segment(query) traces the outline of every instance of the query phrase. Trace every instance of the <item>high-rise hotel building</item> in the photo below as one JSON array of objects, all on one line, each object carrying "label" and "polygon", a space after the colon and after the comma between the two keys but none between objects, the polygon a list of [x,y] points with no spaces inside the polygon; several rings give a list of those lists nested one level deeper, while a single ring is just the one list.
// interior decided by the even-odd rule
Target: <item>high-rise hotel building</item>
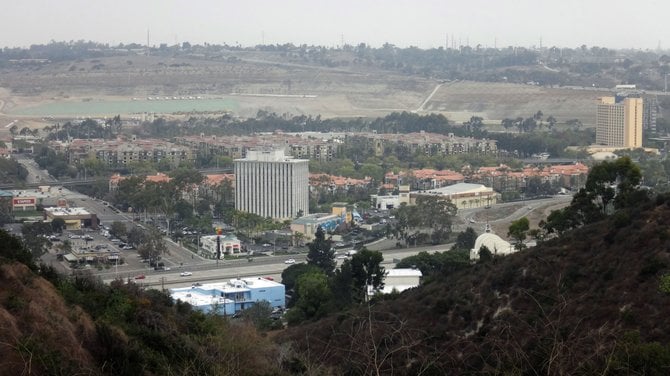
[{"label": "high-rise hotel building", "polygon": [[644,104],[642,98],[634,98],[602,97],[597,108],[596,125],[596,144],[615,147],[630,148],[637,148],[642,147],[642,137]]},{"label": "high-rise hotel building", "polygon": [[282,220],[296,217],[300,211],[304,216],[309,212],[308,160],[295,159],[290,156],[286,156],[284,150],[248,150],[245,158],[234,160],[234,167],[236,183],[235,188],[235,206],[237,210],[256,214],[265,217]]}]

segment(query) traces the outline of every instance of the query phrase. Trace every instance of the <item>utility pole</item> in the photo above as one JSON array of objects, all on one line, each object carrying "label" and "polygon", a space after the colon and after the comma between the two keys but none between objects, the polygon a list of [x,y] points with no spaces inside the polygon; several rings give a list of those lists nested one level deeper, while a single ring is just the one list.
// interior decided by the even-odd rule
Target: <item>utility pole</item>
[{"label": "utility pole", "polygon": [[216,260],[216,265],[218,268],[220,257],[221,259],[221,249],[220,238],[222,233],[222,229],[221,228],[217,228],[216,230],[217,236],[217,240],[216,245],[217,243]]}]

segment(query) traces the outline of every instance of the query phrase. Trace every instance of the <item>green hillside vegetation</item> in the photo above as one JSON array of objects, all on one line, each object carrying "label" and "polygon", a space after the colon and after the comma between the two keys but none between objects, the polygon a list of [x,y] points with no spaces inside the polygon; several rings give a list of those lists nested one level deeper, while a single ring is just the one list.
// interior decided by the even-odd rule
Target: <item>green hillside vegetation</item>
[{"label": "green hillside vegetation", "polygon": [[216,315],[207,315],[194,310],[189,305],[173,301],[164,293],[154,290],[143,291],[137,284],[119,281],[107,286],[87,275],[68,277],[57,275],[50,267],[34,265],[30,254],[18,240],[0,229],[0,366],[0,374],[62,375],[252,375],[283,374],[279,348],[262,335],[247,321],[233,322]]},{"label": "green hillside vegetation", "polygon": [[[571,229],[564,229],[562,236],[547,240],[536,247],[502,258],[496,258],[464,268],[430,268],[433,272],[422,287],[330,316],[317,322],[290,329],[280,337],[305,354],[305,370],[319,366],[322,371],[337,374],[391,374],[406,375],[429,374],[459,374],[666,375],[670,369],[670,334],[665,326],[670,309],[670,233],[666,226],[670,218],[670,195],[659,196],[652,201],[631,186],[631,182],[639,181],[639,170],[626,159],[603,164],[590,179],[586,187],[564,211],[564,217],[572,217]],[[609,182],[620,182],[612,189]]]}]

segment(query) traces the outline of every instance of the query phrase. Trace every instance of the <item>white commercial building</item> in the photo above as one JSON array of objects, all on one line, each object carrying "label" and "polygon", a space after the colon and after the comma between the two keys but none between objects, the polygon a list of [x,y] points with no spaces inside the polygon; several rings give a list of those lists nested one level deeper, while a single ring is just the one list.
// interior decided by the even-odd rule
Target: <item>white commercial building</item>
[{"label": "white commercial building", "polygon": [[225,282],[209,283],[191,287],[170,289],[170,294],[173,299],[188,303],[197,309],[207,313],[214,313],[224,315],[231,315],[251,307],[261,301],[267,301],[272,308],[285,308],[285,285],[261,277],[254,278],[238,278]]},{"label": "white commercial building", "polygon": [[418,269],[405,269],[402,268],[398,269],[390,269],[386,271],[382,293],[387,294],[394,291],[398,292],[402,292],[408,289],[419,286],[422,276],[422,272]]},{"label": "white commercial building", "polygon": [[201,237],[201,245],[200,254],[205,257],[213,259],[217,258],[217,238],[219,239],[221,258],[225,254],[233,255],[241,253],[241,241],[233,234],[227,234],[225,235],[209,235]]},{"label": "white commercial building", "polygon": [[303,215],[308,214],[309,206],[309,183],[308,160],[296,159],[285,155],[284,150],[261,151],[251,150],[247,152],[246,158],[234,160],[236,182],[235,189],[235,206],[237,210],[251,213],[270,218],[283,220],[297,217],[300,211]]},{"label": "white commercial building", "polygon": [[417,198],[421,196],[437,196],[447,198],[459,209],[466,209],[484,207],[496,204],[498,195],[491,187],[487,187],[481,184],[463,183],[459,183],[448,186],[430,190],[411,192],[410,203],[415,204]]}]

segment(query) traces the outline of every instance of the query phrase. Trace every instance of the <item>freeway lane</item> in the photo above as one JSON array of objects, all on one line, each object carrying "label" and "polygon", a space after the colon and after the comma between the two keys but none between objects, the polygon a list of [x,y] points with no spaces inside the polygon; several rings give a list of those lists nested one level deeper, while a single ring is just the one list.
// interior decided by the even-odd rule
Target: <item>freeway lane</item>
[{"label": "freeway lane", "polygon": [[[113,269],[98,275],[105,283],[109,283],[117,277],[125,279],[133,279],[137,275],[141,274],[146,275],[144,279],[134,281],[148,287],[186,287],[196,282],[221,281],[238,277],[271,276],[279,282],[279,274],[290,265],[283,263],[289,257],[277,256],[266,256],[264,257],[256,257],[253,262],[249,262],[244,259],[231,261],[231,260],[220,261],[218,267],[215,261],[211,261],[186,268],[167,271],[156,271],[145,269],[122,270],[120,266],[117,274]],[[384,258],[383,265],[387,268],[393,268],[393,259],[401,259],[423,251],[432,252],[440,252],[448,250],[454,243],[435,246],[420,247],[382,251]],[[305,262],[306,255],[302,254],[289,256],[295,259],[297,263]],[[190,276],[182,277],[178,274],[182,271],[188,271],[194,273]],[[337,260],[340,265],[342,260]]]}]

